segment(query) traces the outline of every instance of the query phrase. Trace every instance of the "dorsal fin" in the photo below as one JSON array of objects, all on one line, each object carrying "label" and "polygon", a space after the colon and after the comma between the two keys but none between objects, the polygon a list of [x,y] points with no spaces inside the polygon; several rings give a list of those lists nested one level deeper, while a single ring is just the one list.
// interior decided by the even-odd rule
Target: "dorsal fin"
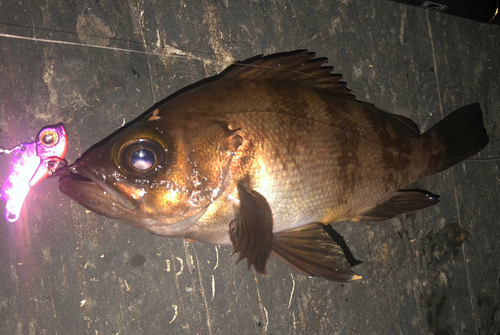
[{"label": "dorsal fin", "polygon": [[364,107],[382,119],[392,123],[395,129],[400,135],[410,137],[418,137],[420,134],[419,128],[413,120],[404,116],[391,113],[379,109],[374,105],[369,103],[363,102],[359,102],[367,105]]},{"label": "dorsal fin", "polygon": [[419,130],[417,125],[410,119],[406,117],[386,112],[379,109],[374,105],[356,100],[355,95],[350,93],[346,86],[346,82],[342,81],[342,75],[338,74],[332,74],[333,67],[323,65],[327,63],[328,59],[323,57],[316,57],[315,52],[307,52],[307,50],[296,50],[296,51],[281,53],[265,56],[259,55],[243,61],[239,61],[230,66],[220,74],[220,79],[253,80],[267,82],[272,81],[303,86],[327,91],[328,93],[343,99],[354,100],[358,103],[365,105],[365,108],[382,118],[392,123],[397,131],[403,136],[414,137],[419,136]]},{"label": "dorsal fin", "polygon": [[314,52],[308,52],[304,49],[290,52],[275,54],[267,56],[260,55],[246,60],[237,62],[227,68],[221,75],[221,79],[233,79],[286,82],[329,91],[329,93],[334,94],[343,98],[354,100],[355,98],[346,87],[346,83],[341,81],[343,77],[339,74],[332,74],[333,66],[322,66],[327,63],[328,59],[323,57],[319,58]]}]

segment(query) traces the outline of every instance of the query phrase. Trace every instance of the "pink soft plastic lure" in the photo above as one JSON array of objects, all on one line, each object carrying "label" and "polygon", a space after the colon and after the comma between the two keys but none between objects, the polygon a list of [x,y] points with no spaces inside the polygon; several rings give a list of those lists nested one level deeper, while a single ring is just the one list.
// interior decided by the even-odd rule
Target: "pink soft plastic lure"
[{"label": "pink soft plastic lure", "polygon": [[5,203],[5,217],[7,221],[12,222],[17,221],[24,201],[30,189],[55,171],[63,160],[67,151],[67,135],[63,124],[59,124],[42,128],[38,134],[36,140],[30,143],[22,143],[12,150],[2,150],[3,153],[7,153],[14,152],[10,173],[4,183],[1,190],[1,197]]}]

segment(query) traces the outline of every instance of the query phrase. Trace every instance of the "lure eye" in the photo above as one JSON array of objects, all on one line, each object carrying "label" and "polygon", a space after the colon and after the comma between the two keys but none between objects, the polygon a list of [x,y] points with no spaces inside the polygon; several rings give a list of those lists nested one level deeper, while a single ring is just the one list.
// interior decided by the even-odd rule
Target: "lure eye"
[{"label": "lure eye", "polygon": [[43,145],[46,146],[50,147],[55,145],[58,143],[59,137],[57,133],[53,130],[44,130],[40,135],[40,140]]},{"label": "lure eye", "polygon": [[156,163],[156,157],[155,153],[151,150],[146,148],[142,148],[135,151],[131,154],[130,159],[130,165],[134,168],[140,171],[147,171],[151,169]]}]

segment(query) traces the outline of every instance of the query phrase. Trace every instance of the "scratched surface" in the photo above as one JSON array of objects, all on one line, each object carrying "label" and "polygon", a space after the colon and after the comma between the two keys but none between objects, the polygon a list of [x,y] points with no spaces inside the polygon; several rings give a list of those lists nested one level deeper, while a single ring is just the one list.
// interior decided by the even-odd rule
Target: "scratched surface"
[{"label": "scratched surface", "polygon": [[[176,90],[216,73],[236,59],[305,47],[329,58],[337,73],[342,73],[353,91],[381,108],[409,116],[425,130],[454,109],[473,102],[481,102],[491,144],[477,156],[445,172],[418,182],[416,186],[442,195],[441,202],[434,207],[378,223],[341,223],[336,226],[356,258],[364,262],[354,270],[365,279],[347,285],[303,277],[273,259],[269,265],[269,277],[260,277],[230,256],[232,249],[153,236],[125,224],[97,216],[59,193],[56,179],[47,180],[30,192],[21,221],[12,224],[0,219],[0,334],[413,334],[491,334],[500,333],[500,229],[499,220],[500,108],[498,80],[500,72],[500,28],[380,0],[338,1],[251,1],[241,0],[129,1],[60,1],[23,0],[0,2],[0,115],[0,147],[9,148],[22,141],[30,141],[42,126],[63,122],[68,130],[70,147],[67,157],[71,163],[92,145]],[[0,180],[6,179],[11,157],[0,157]],[[45,43],[42,38],[66,43]]]}]

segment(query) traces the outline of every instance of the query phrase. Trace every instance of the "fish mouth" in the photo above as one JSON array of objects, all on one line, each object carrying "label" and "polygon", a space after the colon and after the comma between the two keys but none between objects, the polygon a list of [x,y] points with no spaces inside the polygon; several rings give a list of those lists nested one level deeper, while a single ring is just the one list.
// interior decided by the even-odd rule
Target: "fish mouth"
[{"label": "fish mouth", "polygon": [[[86,208],[100,215],[116,219],[128,221],[127,218],[133,217],[135,210],[139,207],[142,201],[142,197],[138,196],[134,197],[129,194],[136,194],[141,195],[145,191],[132,186],[126,185],[119,189],[114,188],[106,182],[107,178],[102,169],[98,168],[87,167],[85,160],[79,160],[74,165],[68,166],[66,170],[59,179],[59,190]],[[120,195],[120,191],[125,191],[126,193]],[[129,223],[136,225],[134,221]],[[115,184],[124,185],[121,183],[113,183]]]},{"label": "fish mouth", "polygon": [[[132,210],[137,209],[142,201],[142,197],[144,194],[144,189],[132,186],[122,181],[113,182],[114,187],[107,182],[106,174],[98,169],[93,168],[89,169],[85,168],[84,164],[77,162],[75,165],[68,167],[69,172],[60,178],[60,187],[62,192],[72,197],[73,191],[67,187],[69,183],[75,186],[83,187],[88,192],[99,193],[100,195],[105,196],[111,200],[114,200],[113,205],[114,207],[116,202],[125,209]],[[116,188],[117,184],[121,186],[121,190]],[[90,186],[91,183],[95,186]],[[67,190],[70,194],[66,193]]]},{"label": "fish mouth", "polygon": [[[104,181],[99,180],[98,173],[74,165],[69,167],[67,171],[59,179],[59,190],[86,208],[100,215],[126,222],[141,229],[145,229],[157,235],[170,236],[180,236],[198,222],[209,207],[201,208],[199,212],[191,216],[187,217],[183,215],[170,215],[167,217],[152,217],[141,212],[142,197],[136,199],[124,196],[110,186]],[[115,184],[130,189],[144,191],[133,186],[127,185],[123,186],[121,182]]]},{"label": "fish mouth", "polygon": [[86,208],[101,215],[109,215],[107,211],[109,200],[103,190],[90,180],[78,174],[68,172],[60,177],[59,182],[59,190]]}]

